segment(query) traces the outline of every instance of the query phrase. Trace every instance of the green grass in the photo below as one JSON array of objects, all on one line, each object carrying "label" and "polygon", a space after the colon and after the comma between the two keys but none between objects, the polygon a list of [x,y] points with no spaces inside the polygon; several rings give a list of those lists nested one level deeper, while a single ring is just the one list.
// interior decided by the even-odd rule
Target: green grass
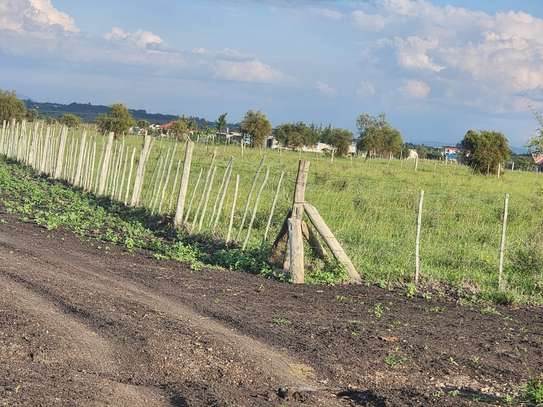
[{"label": "green grass", "polygon": [[[189,186],[189,199],[192,194],[199,171],[209,168],[212,151],[216,151],[217,172],[207,214],[212,212],[220,181],[230,157],[234,158],[233,175],[241,175],[240,192],[234,220],[234,237],[236,237],[253,175],[262,156],[270,170],[270,180],[265,188],[246,252],[225,250],[218,253],[219,265],[233,268],[260,267],[262,259],[262,239],[279,174],[285,170],[285,177],[272,225],[270,240],[276,234],[291,203],[298,160],[303,158],[311,161],[306,197],[319,211],[345,249],[365,281],[386,286],[409,283],[413,279],[416,212],[420,190],[425,189],[421,249],[423,282],[432,285],[445,283],[454,286],[461,295],[478,297],[498,302],[543,302],[543,177],[535,173],[509,172],[501,179],[472,174],[467,167],[421,160],[415,173],[412,162],[394,160],[334,159],[333,164],[328,158],[309,153],[284,152],[246,149],[242,158],[240,146],[196,144]],[[155,142],[146,171],[142,204],[149,208],[154,196],[153,172],[160,157],[164,157],[170,148],[177,146],[176,160],[183,160],[184,144],[162,139]],[[497,290],[498,253],[500,238],[503,197],[506,192],[510,194],[510,204],[505,271],[506,294]],[[308,280],[317,283],[333,283],[345,278],[343,270],[317,262]],[[226,197],[223,214],[213,238],[224,239],[232,200],[233,181]],[[165,196],[165,202],[175,201],[178,192],[173,183],[175,163]],[[125,146],[137,148],[137,158],[143,139],[134,136],[124,138]],[[212,233],[205,221],[202,236],[209,238]],[[160,215],[171,216],[173,211],[166,206]],[[105,139],[98,135],[99,151]],[[55,219],[41,220],[54,226]],[[242,242],[245,237],[245,228],[239,236]]]},{"label": "green grass", "polygon": [[543,406],[543,379],[531,379],[526,385],[523,389],[522,394],[523,401],[531,405],[536,406]]}]

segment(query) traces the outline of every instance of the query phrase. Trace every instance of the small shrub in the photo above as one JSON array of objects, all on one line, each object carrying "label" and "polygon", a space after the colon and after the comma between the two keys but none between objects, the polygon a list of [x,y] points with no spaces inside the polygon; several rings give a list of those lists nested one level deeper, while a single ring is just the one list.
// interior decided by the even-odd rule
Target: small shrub
[{"label": "small shrub", "polygon": [[342,283],[347,281],[348,277],[347,270],[345,266],[334,259],[334,260],[324,263],[322,267],[317,266],[315,269],[307,273],[305,277],[305,282],[309,284],[320,284],[333,285]]},{"label": "small shrub", "polygon": [[524,401],[532,404],[536,406],[540,406],[543,405],[543,378],[536,378],[529,381],[525,386],[522,393]]},{"label": "small shrub", "polygon": [[394,367],[401,364],[405,363],[406,359],[407,358],[397,355],[390,355],[384,358],[385,365],[386,364],[390,367]]},{"label": "small shrub", "polygon": [[543,268],[543,242],[539,241],[539,239],[526,241],[511,254],[510,259],[511,266],[510,267],[512,273],[521,275],[522,276],[532,276],[536,273],[540,273]]},{"label": "small shrub", "polygon": [[279,317],[275,317],[272,319],[272,323],[276,325],[283,326],[287,326],[291,324],[291,321],[285,318]]}]

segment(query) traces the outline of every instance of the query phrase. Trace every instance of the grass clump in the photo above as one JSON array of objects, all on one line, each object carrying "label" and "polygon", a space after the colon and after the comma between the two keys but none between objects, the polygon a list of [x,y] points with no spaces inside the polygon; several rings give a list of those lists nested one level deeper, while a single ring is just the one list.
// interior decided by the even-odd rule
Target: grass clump
[{"label": "grass clump", "polygon": [[543,406],[543,378],[539,377],[541,378],[536,378],[529,380],[522,390],[522,401],[529,404],[529,405],[538,407]]}]

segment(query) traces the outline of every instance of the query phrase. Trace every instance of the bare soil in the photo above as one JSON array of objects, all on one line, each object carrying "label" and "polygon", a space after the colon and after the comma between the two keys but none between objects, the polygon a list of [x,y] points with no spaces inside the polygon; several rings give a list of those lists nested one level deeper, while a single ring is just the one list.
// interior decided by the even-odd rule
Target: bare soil
[{"label": "bare soil", "polygon": [[146,253],[133,253],[92,240],[84,241],[64,230],[51,232],[2,213],[5,224],[0,223],[0,405],[57,406],[173,406],[471,406],[504,405],[503,396],[515,392],[524,381],[540,373],[543,365],[543,310],[539,308],[467,308],[443,296],[407,298],[404,291],[393,292],[368,286],[293,286],[252,275],[222,270],[192,271],[180,263],[157,261]]}]

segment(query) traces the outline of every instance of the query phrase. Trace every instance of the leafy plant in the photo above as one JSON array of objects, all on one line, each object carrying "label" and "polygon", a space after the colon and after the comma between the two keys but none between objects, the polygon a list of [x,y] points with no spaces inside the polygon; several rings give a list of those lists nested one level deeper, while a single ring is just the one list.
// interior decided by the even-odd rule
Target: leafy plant
[{"label": "leafy plant", "polygon": [[275,317],[272,319],[272,323],[276,325],[283,326],[287,326],[291,324],[291,321],[285,318],[279,317]]},{"label": "leafy plant", "polygon": [[522,397],[525,402],[530,403],[536,406],[540,406],[543,405],[543,378],[535,378],[528,381],[524,387],[522,393]]},{"label": "leafy plant", "polygon": [[404,363],[407,359],[404,357],[395,354],[391,354],[384,358],[384,362],[390,367],[395,367]]},{"label": "leafy plant", "polygon": [[375,315],[376,319],[381,319],[382,317],[384,312],[384,308],[382,304],[381,303],[377,303],[374,307],[373,311],[374,317]]}]

